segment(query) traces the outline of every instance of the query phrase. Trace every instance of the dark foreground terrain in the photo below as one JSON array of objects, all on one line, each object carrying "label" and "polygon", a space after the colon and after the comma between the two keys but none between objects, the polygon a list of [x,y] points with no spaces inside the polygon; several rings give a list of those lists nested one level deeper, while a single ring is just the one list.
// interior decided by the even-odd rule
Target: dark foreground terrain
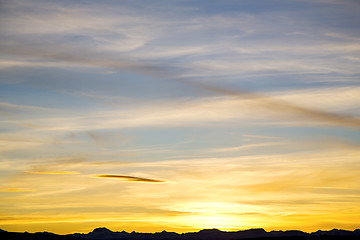
[{"label": "dark foreground terrain", "polygon": [[68,236],[52,234],[48,233],[26,233],[8,232],[0,232],[0,239],[3,240],[79,240],[79,238],[77,237]]},{"label": "dark foreground terrain", "polygon": [[178,234],[178,233],[164,231],[157,233],[138,233],[136,232],[128,233],[124,231],[120,232],[114,232],[105,228],[97,228],[91,232],[84,234],[77,233],[66,235],[59,235],[47,232],[33,233],[27,233],[9,232],[0,230],[0,239],[3,240],[82,240],[86,239],[91,240],[245,240],[250,239],[255,240],[344,240],[360,240],[360,229],[353,231],[340,230],[334,229],[330,231],[319,231],[311,233],[307,233],[300,231],[275,231],[267,232],[262,229],[255,229],[233,232],[226,232],[215,229],[206,229],[198,232]]}]

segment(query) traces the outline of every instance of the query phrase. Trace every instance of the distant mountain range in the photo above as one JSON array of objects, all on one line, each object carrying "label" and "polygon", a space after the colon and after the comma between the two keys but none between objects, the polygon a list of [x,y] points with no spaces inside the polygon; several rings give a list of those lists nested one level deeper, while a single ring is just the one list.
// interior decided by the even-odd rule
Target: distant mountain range
[{"label": "distant mountain range", "polygon": [[268,232],[263,229],[253,229],[231,232],[221,231],[217,229],[205,229],[198,232],[193,232],[180,234],[173,232],[169,232],[165,231],[156,233],[143,233],[133,232],[129,233],[124,231],[120,232],[114,232],[104,227],[102,228],[97,228],[87,234],[79,233],[64,235],[59,235],[47,232],[29,233],[20,233],[8,232],[0,229],[0,239],[9,240],[82,240],[86,239],[91,240],[243,240],[247,239],[268,240],[286,240],[290,239],[303,240],[309,239],[316,240],[340,240],[345,239],[356,240],[360,240],[360,228],[352,231],[334,229],[329,231],[318,231],[310,233],[295,230],[287,231],[272,231]]}]

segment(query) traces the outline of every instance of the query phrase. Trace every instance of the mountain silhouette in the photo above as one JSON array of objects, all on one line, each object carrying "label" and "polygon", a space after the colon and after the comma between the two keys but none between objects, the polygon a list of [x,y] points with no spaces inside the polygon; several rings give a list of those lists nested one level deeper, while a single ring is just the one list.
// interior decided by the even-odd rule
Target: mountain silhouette
[{"label": "mountain silhouette", "polygon": [[308,240],[360,240],[360,228],[352,231],[337,229],[326,231],[319,230],[315,232],[309,233],[296,230],[280,231],[272,231],[268,232],[261,228],[229,232],[223,231],[216,229],[204,229],[197,232],[192,232],[179,234],[174,232],[169,232],[165,231],[154,233],[139,233],[134,231],[130,233],[124,231],[116,232],[110,230],[104,227],[99,227],[88,233],[79,233],[64,235],[59,235],[52,233],[46,232],[28,233],[8,232],[0,229],[0,239],[11,240],[256,240]]}]

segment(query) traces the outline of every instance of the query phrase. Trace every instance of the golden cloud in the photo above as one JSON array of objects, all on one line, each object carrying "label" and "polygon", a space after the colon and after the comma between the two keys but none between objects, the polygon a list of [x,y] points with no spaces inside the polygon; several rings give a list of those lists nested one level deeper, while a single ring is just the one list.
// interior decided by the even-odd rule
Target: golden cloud
[{"label": "golden cloud", "polygon": [[145,178],[131,176],[119,175],[104,174],[106,175],[98,175],[94,177],[103,178],[109,178],[124,179],[126,181],[142,182],[157,183],[162,183],[166,181],[160,180],[151,179]]},{"label": "golden cloud", "polygon": [[31,192],[35,190],[31,189],[17,188],[16,188],[2,188],[4,189],[0,189],[0,191],[7,192]]},{"label": "golden cloud", "polygon": [[78,172],[72,171],[25,171],[26,173],[39,174],[79,174]]}]

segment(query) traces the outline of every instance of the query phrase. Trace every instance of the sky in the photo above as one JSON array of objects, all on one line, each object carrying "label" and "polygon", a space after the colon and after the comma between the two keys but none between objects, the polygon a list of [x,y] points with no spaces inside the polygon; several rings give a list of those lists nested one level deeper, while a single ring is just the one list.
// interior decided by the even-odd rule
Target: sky
[{"label": "sky", "polygon": [[163,230],[181,232],[197,231],[204,228],[218,228],[227,232],[259,227],[269,231],[295,229],[309,232],[337,228],[352,230],[360,227],[360,4],[357,0],[206,0],[103,1],[7,0],[0,3],[0,228],[9,231],[48,231],[59,233],[88,232],[97,227],[106,227],[114,231],[154,232]]}]

